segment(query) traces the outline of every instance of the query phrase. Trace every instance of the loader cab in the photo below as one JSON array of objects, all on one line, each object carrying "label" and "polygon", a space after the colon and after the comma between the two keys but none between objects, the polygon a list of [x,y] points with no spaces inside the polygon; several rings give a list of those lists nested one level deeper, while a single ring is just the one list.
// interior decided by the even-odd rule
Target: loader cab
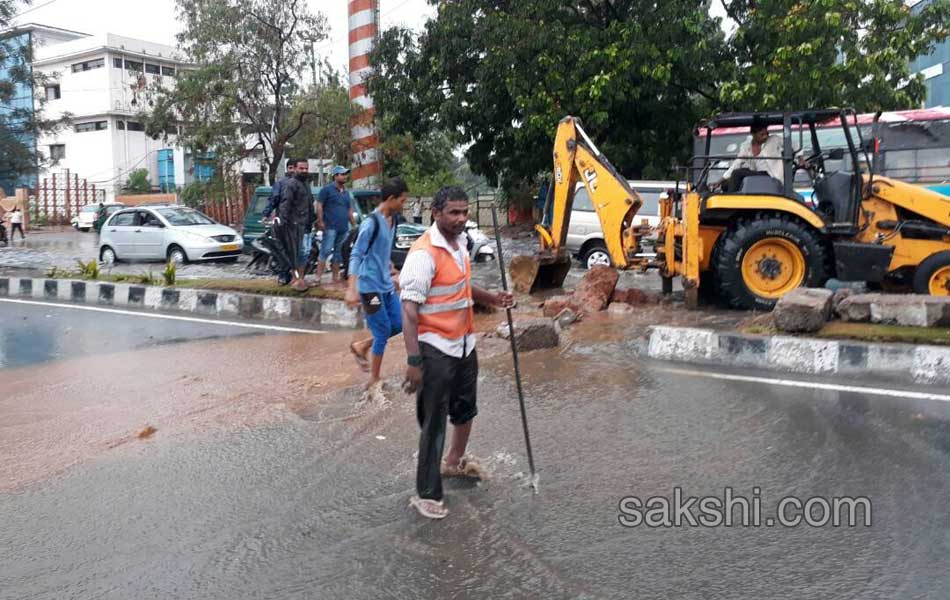
[{"label": "loader cab", "polygon": [[[807,206],[824,221],[828,230],[836,233],[847,234],[855,232],[862,192],[862,171],[866,171],[871,163],[868,153],[869,144],[865,143],[857,124],[857,116],[851,108],[788,112],[728,113],[698,124],[696,129],[697,155],[691,160],[688,176],[691,187],[700,193],[704,201],[714,197],[735,200],[740,206],[743,199],[749,203],[767,201],[767,197],[790,199]],[[781,153],[777,156],[758,156],[741,164],[755,167],[742,169],[740,181],[729,181],[728,191],[716,186],[728,167],[736,160],[736,148],[715,148],[713,131],[749,132],[754,124],[766,125],[770,137],[775,136],[781,140]],[[822,148],[819,131],[831,125],[840,128],[844,138],[842,146],[826,149]],[[809,199],[795,190],[796,184],[800,187],[811,187],[815,192]],[[771,176],[768,171],[781,174],[781,179]],[[760,167],[770,161],[768,170]]]}]

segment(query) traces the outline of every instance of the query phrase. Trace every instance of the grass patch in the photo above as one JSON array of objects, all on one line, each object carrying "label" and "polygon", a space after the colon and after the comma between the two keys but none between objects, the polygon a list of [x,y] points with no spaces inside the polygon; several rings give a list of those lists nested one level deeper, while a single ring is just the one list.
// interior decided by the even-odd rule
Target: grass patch
[{"label": "grass patch", "polygon": [[817,333],[816,337],[887,343],[899,343],[945,345],[950,345],[950,328],[929,328],[874,324],[841,322],[834,322],[828,324]]},{"label": "grass patch", "polygon": [[252,280],[236,279],[232,280],[220,279],[180,279],[176,282],[175,287],[184,288],[193,288],[217,291],[239,292],[286,297],[307,297],[312,298],[342,300],[344,295],[344,290],[336,289],[312,288],[305,293],[295,291],[289,285],[281,286],[271,279],[258,279]]}]

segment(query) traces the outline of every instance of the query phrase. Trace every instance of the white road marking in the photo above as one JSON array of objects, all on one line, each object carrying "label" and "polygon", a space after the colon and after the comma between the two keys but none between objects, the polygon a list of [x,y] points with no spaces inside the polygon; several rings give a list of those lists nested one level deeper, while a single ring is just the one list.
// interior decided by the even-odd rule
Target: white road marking
[{"label": "white road marking", "polygon": [[789,387],[858,393],[907,399],[933,400],[937,401],[950,402],[950,395],[881,388],[792,380],[728,374],[714,373],[696,370],[665,368],[660,367],[659,371],[671,374],[732,381],[739,381]]},{"label": "white road marking", "polygon": [[230,326],[235,327],[293,333],[322,334],[326,331],[307,329],[228,321],[224,321],[153,313],[148,313],[109,308],[86,306],[14,299],[0,298],[0,302],[31,305],[98,312],[127,315],[148,318]]}]

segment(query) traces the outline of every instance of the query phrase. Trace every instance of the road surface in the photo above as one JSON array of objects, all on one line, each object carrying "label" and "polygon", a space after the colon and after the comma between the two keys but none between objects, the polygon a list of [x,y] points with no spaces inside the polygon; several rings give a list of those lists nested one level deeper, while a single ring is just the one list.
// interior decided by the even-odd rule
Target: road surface
[{"label": "road surface", "polygon": [[[447,487],[448,519],[426,523],[409,509],[417,435],[413,402],[390,386],[384,395],[365,399],[353,387],[361,381],[345,351],[351,333],[254,332],[213,324],[153,324],[106,313],[84,315],[0,304],[2,333],[19,341],[4,345],[7,367],[0,371],[0,455],[0,597],[7,598],[437,598],[946,598],[950,593],[950,513],[944,509],[950,485],[950,393],[935,388],[877,388],[855,381],[815,380],[839,388],[809,389],[807,381],[773,374],[706,370],[636,359],[622,326],[608,336],[578,328],[570,348],[525,354],[522,360],[540,490],[536,496],[521,485],[526,463],[509,357],[488,341],[481,346],[480,409],[470,448],[493,474],[486,483],[452,482]],[[632,497],[724,496],[727,486],[746,498],[760,497],[763,516],[773,516],[780,498],[868,498],[874,519],[858,526],[628,526]],[[30,326],[45,329],[47,351],[28,350]],[[404,358],[396,342],[385,366],[395,376]],[[904,391],[930,396],[904,399]],[[156,433],[137,437],[147,425]]]}]

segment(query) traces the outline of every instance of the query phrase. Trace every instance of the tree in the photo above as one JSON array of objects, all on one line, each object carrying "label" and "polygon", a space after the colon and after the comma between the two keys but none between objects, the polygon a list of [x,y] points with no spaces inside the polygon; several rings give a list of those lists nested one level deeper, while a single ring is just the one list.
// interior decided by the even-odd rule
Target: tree
[{"label": "tree", "polygon": [[402,28],[384,32],[373,58],[378,72],[369,82],[384,133],[421,139],[443,131],[456,146],[463,147],[473,172],[511,192],[551,169],[550,151],[557,122],[567,114],[581,117],[588,132],[621,173],[631,178],[663,178],[675,175],[674,165],[690,157],[692,124],[719,111],[853,106],[860,110],[907,108],[920,104],[925,92],[920,77],[910,76],[908,62],[945,38],[950,27],[950,0],[936,0],[923,9],[909,10],[902,0],[715,0],[723,5],[735,30],[727,39],[720,19],[709,16],[712,0],[457,0],[438,3],[438,13],[418,36]]},{"label": "tree", "polygon": [[460,181],[453,171],[455,159],[452,151],[453,147],[450,139],[444,132],[435,132],[418,141],[410,134],[398,134],[385,137],[382,146],[385,176],[390,177],[399,176],[405,180],[412,196],[431,196],[441,187],[449,185],[458,185]]},{"label": "tree", "polygon": [[152,191],[152,185],[150,181],[148,169],[137,169],[132,171],[123,187],[123,193],[131,195],[150,194]]},{"label": "tree", "polygon": [[339,74],[327,69],[322,80],[307,90],[297,101],[292,114],[292,120],[296,120],[303,114],[303,126],[294,138],[292,155],[303,157],[317,157],[331,160],[338,164],[349,164],[351,151],[351,136],[350,119],[355,114],[355,110],[349,98],[349,91],[341,84]]},{"label": "tree", "polygon": [[210,153],[226,164],[233,164],[248,157],[259,156],[264,170],[273,182],[288,142],[296,136],[311,113],[305,110],[292,114],[293,101],[300,90],[300,76],[310,64],[308,53],[312,44],[326,37],[326,22],[323,16],[309,13],[306,0],[177,0],[178,15],[184,29],[178,36],[179,46],[193,66],[179,70],[174,88],[157,88],[153,110],[144,118],[150,135],[160,137],[176,123],[182,122],[184,126],[179,142],[201,153]]},{"label": "tree", "polygon": [[0,49],[0,182],[18,183],[21,179],[36,173],[38,167],[49,159],[37,150],[35,140],[42,135],[54,132],[68,122],[68,114],[56,119],[48,119],[44,117],[42,109],[46,101],[44,94],[35,94],[33,90],[41,90],[48,81],[47,77],[31,68],[33,52],[28,35],[11,28],[11,22],[16,15],[16,9],[30,5],[29,0],[0,0],[0,33]]},{"label": "tree", "polygon": [[378,75],[369,82],[385,132],[410,134],[420,140],[435,131],[446,131],[453,143],[462,146],[473,171],[510,190],[551,169],[551,147],[558,120],[569,114],[580,116],[602,149],[622,172],[631,177],[653,177],[668,174],[674,159],[683,160],[689,151],[690,123],[707,113],[715,99],[719,65],[726,62],[724,36],[704,0],[590,0],[564,3],[558,0],[462,0],[439,4],[439,12],[418,38],[404,29],[384,32],[374,57]]},{"label": "tree", "polygon": [[950,0],[938,0],[914,12],[901,0],[721,0],[727,15],[738,26],[728,43],[735,67],[719,88],[720,107],[727,110],[797,109],[814,107],[851,106],[862,112],[901,109],[919,106],[924,99],[926,90],[921,76],[912,77],[909,71],[909,61],[932,50],[935,43],[946,39],[950,31]]}]

